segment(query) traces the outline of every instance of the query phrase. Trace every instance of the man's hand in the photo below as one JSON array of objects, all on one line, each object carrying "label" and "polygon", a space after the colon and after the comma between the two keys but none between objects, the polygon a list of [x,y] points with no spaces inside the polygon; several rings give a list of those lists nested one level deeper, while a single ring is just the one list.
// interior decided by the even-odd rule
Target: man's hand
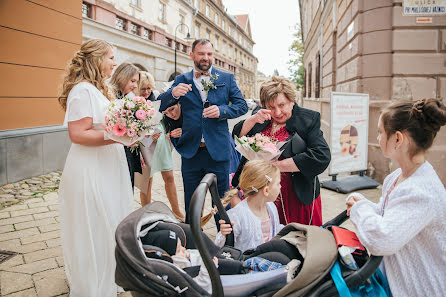
[{"label": "man's hand", "polygon": [[157,142],[158,139],[161,134],[161,132],[160,132],[153,134],[152,137],[153,142]]},{"label": "man's hand", "polygon": [[170,132],[170,137],[175,138],[180,138],[182,134],[182,130],[181,128],[177,128]]},{"label": "man's hand", "polygon": [[172,91],[172,95],[177,98],[185,95],[187,92],[192,91],[192,86],[191,84],[187,84],[181,83],[174,87]]},{"label": "man's hand", "polygon": [[220,230],[221,234],[225,236],[231,233],[232,231],[232,227],[234,224],[234,222],[231,222],[231,224],[227,224],[226,225],[225,220],[219,220],[220,228]]},{"label": "man's hand", "polygon": [[251,116],[251,120],[257,123],[263,124],[265,121],[270,120],[271,120],[271,111],[267,109],[260,109],[255,115]]},{"label": "man's hand", "polygon": [[211,105],[211,106],[204,109],[203,112],[203,117],[208,118],[219,118],[220,116],[220,111],[217,105]]}]

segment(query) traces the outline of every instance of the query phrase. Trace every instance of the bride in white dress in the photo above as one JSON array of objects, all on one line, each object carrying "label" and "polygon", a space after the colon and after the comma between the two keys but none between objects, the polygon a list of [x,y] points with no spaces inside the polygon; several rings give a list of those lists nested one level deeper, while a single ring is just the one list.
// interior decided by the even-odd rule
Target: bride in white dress
[{"label": "bride in white dress", "polygon": [[105,80],[111,76],[115,64],[112,46],[103,40],[92,39],[84,43],[71,61],[64,79],[63,90],[59,102],[66,111],[64,124],[68,126],[68,130],[72,145],[67,157],[60,185],[59,191],[62,246],[67,277],[70,287],[70,297],[102,297],[117,296],[117,288],[114,279],[116,262],[114,257],[115,243],[115,231],[118,224],[132,211],[133,199],[130,177],[123,145],[110,140],[104,140],[104,131],[102,127],[109,102],[112,97]]}]

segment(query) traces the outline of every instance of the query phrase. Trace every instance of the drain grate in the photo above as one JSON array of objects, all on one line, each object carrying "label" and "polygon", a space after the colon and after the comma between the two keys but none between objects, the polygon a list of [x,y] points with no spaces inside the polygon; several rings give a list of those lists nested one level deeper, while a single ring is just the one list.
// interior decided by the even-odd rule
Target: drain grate
[{"label": "drain grate", "polygon": [[0,264],[8,260],[16,255],[18,253],[8,251],[0,250]]}]

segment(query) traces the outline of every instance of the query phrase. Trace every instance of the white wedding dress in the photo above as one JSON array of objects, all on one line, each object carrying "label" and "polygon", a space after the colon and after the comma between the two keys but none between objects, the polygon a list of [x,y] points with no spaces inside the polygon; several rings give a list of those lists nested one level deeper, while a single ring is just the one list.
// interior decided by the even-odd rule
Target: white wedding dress
[{"label": "white wedding dress", "polygon": [[[114,281],[115,267],[115,231],[118,225],[133,209],[133,197],[128,167],[123,145],[115,144],[100,146],[86,146],[73,143],[68,154],[60,183],[59,191],[62,246],[67,277],[70,287],[70,297],[102,297],[117,296],[117,286]],[[90,116],[93,120],[93,129],[103,131],[102,124],[104,120],[109,101],[98,89],[88,82],[81,82],[74,87],[69,94],[64,124]]]}]

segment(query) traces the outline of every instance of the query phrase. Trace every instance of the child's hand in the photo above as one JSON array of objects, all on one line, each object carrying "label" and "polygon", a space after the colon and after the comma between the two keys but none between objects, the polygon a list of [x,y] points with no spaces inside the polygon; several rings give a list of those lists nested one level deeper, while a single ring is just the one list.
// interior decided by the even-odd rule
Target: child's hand
[{"label": "child's hand", "polygon": [[350,216],[351,209],[356,202],[362,199],[360,197],[352,196],[351,196],[346,203],[347,207],[347,216]]},{"label": "child's hand", "polygon": [[231,224],[226,224],[224,220],[219,220],[220,228],[220,230],[221,234],[225,236],[231,233],[232,231],[232,227],[234,226],[234,222],[231,222]]},{"label": "child's hand", "polygon": [[214,255],[213,260],[213,261],[216,267],[218,267],[218,257],[217,259]]},{"label": "child's hand", "polygon": [[186,250],[186,248],[181,245],[181,241],[178,237],[177,239],[177,243],[176,254],[174,255],[178,256],[183,257],[187,259],[189,259],[189,254]]}]

